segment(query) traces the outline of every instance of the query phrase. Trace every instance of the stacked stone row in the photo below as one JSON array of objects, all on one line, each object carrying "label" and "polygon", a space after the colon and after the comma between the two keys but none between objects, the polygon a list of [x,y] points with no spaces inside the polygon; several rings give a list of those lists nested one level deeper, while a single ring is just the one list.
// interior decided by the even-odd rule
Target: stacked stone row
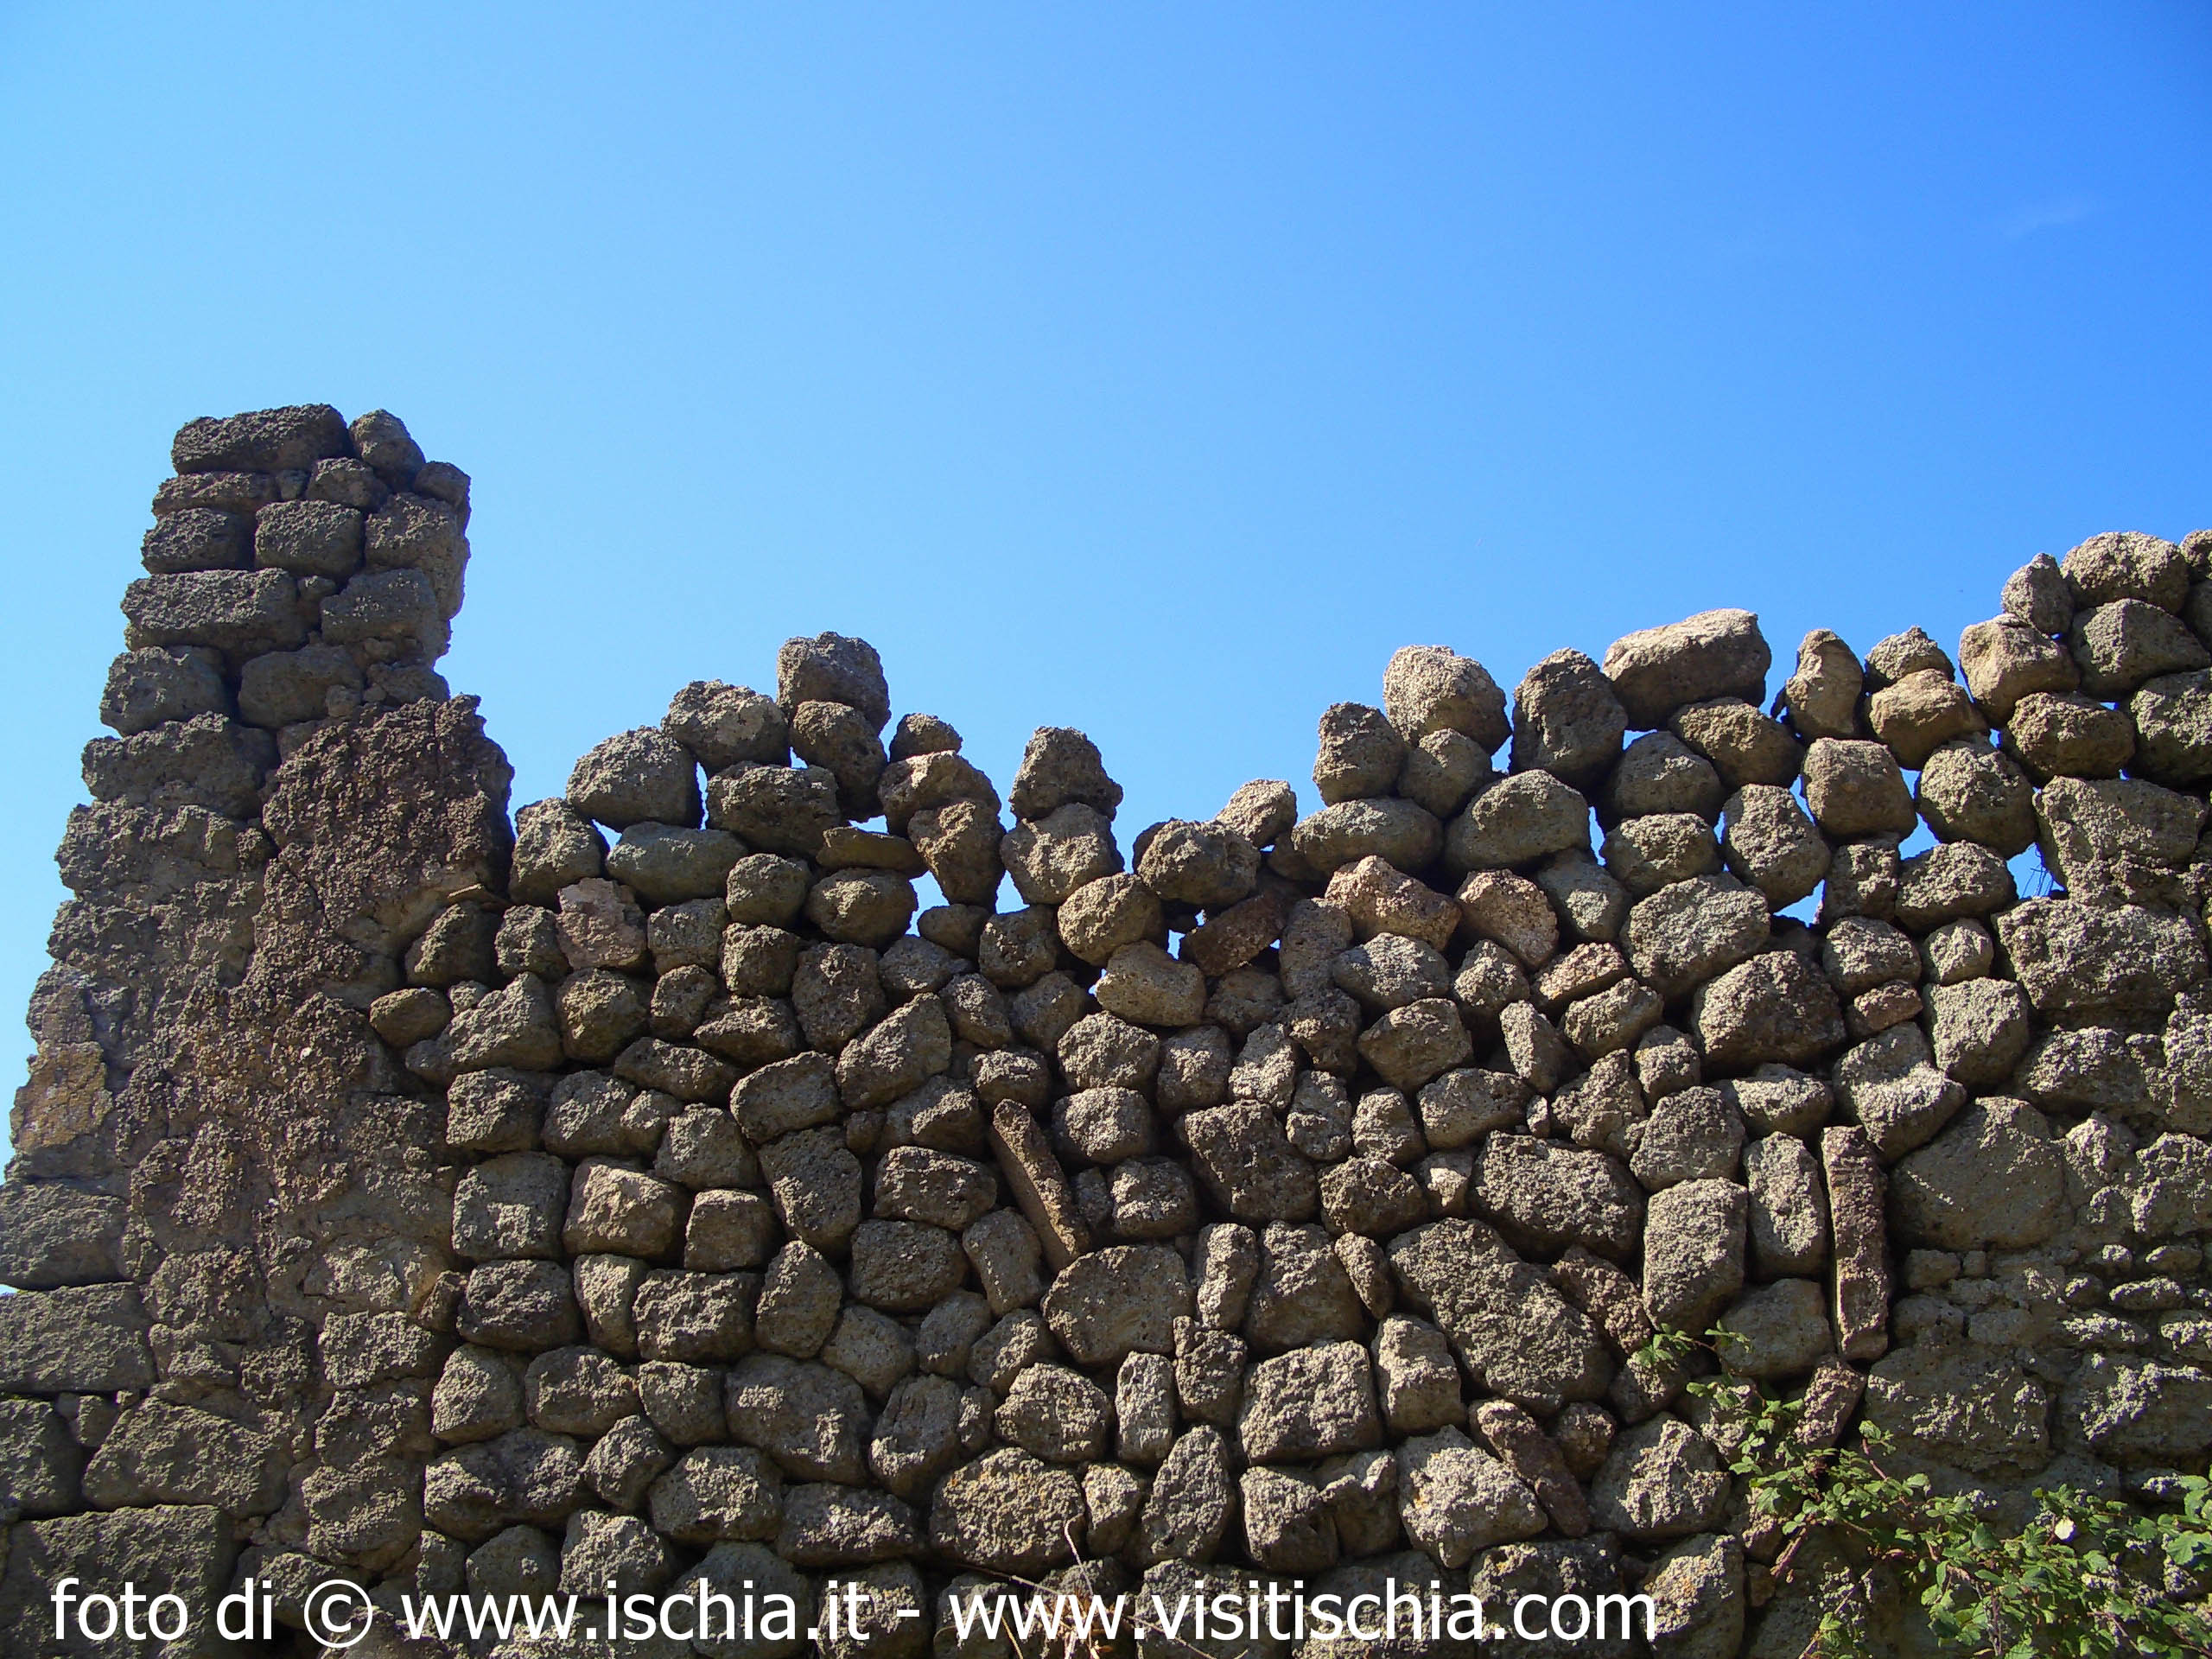
[{"label": "stacked stone row", "polygon": [[469,479],[448,462],[428,462],[402,423],[381,410],[346,423],[335,410],[318,404],[188,424],[173,446],[177,474],[158,490],[140,556],[149,575],[131,584],[124,597],[126,652],[111,666],[100,718],[121,735],[87,748],[86,784],[96,800],[158,804],[207,792],[219,777],[221,801],[194,801],[234,817],[252,817],[261,782],[281,753],[325,719],[448,694],[434,669],[462,601]]},{"label": "stacked stone row", "polygon": [[[529,1179],[537,1258],[593,1257],[571,1274],[575,1307],[482,1344],[574,1363],[582,1337],[621,1360],[639,1352],[635,1297],[650,1282],[645,1324],[719,1294],[722,1346],[677,1363],[731,1362],[721,1422],[660,1423],[644,1360],[631,1383],[659,1439],[649,1465],[713,1427],[753,1453],[749,1478],[805,1480],[757,1543],[810,1567],[864,1567],[878,1556],[1026,1575],[1117,1555],[1134,1572],[1239,1556],[1277,1573],[1316,1573],[1409,1541],[1448,1567],[1547,1531],[1573,1538],[1599,1524],[1699,1586],[1737,1581],[1715,1441],[1669,1410],[1682,1372],[1643,1351],[1653,1330],[1719,1326],[1729,1372],[1792,1388],[1836,1433],[1890,1341],[1886,1165],[1913,1283],[1989,1275],[1986,1249],[2046,1241],[2056,1227],[2046,1113],[2086,1104],[2068,1094],[2078,1039],[2033,1019],[2112,1015],[2110,939],[2067,931],[2169,926],[2187,877],[2168,871],[2168,918],[2016,906],[2007,861],[2045,833],[2070,896],[2111,863],[2081,841],[2164,786],[2148,779],[2075,779],[2094,767],[2048,730],[2126,720],[2158,776],[2202,783],[2202,647],[2127,658],[2140,607],[2113,570],[2197,555],[2116,537],[2015,578],[2007,604],[2043,608],[1969,629],[1962,688],[1942,649],[1915,630],[1870,652],[1815,634],[1770,715],[1760,712],[1768,652],[1745,613],[1713,613],[1618,644],[1602,665],[1563,652],[1504,699],[1478,664],[1432,649],[1400,652],[1386,676],[1383,709],[1340,705],[1323,718],[1317,813],[1280,783],[1248,785],[1215,821],[1156,825],[1120,853],[1119,791],[1077,734],[1040,732],[1010,793],[1013,824],[943,721],[911,715],[878,747],[891,709],[879,668],[858,642],[795,641],[775,697],[700,683],[658,730],[624,734],[585,758],[564,801],[525,810],[512,895],[542,901],[443,921],[423,960],[465,935],[474,968],[378,1008],[410,1065],[468,1098],[504,1064],[500,1120],[566,1120],[587,1092],[628,1132],[569,1132],[463,1182]],[[1999,978],[1990,918],[2056,915],[2061,935]],[[709,1127],[732,1149],[703,1185],[666,1152]],[[539,1286],[534,1308],[563,1302],[559,1273],[507,1264],[470,1276],[493,1301],[504,1274]],[[1895,1415],[1942,1395],[1917,1370],[1884,1383]],[[2188,940],[2153,969],[2151,1005],[2190,978]],[[747,1417],[756,1376],[810,1428]],[[1969,1095],[2022,1075],[1925,1148]],[[2024,1192],[2043,1209],[2025,1224],[1988,1217]],[[908,932],[926,870],[946,899]],[[535,1081],[528,1068],[592,1062],[605,1071]],[[592,1230],[594,1214],[645,1219],[641,1235]],[[1817,931],[1778,914],[1821,893]],[[1937,847],[1900,858],[1923,817]]]},{"label": "stacked stone row", "polygon": [[[518,815],[512,868],[409,925],[404,958],[318,969],[384,1039],[393,1092],[378,1133],[422,1132],[437,1215],[389,1295],[358,1242],[309,1269],[318,1355],[290,1427],[232,1403],[215,1374],[270,1369],[251,1348],[148,1332],[128,1277],[155,1285],[194,1177],[149,1160],[130,1201],[167,1219],[123,1242],[128,1154],[86,1165],[81,1133],[34,1134],[0,1205],[0,1274],[32,1288],[0,1308],[9,1485],[25,1515],[151,1503],[210,1504],[250,1547],[238,1568],[295,1586],[325,1562],[398,1592],[779,1590],[811,1611],[832,1580],[871,1592],[870,1652],[920,1651],[951,1604],[1009,1581],[1175,1594],[1281,1580],[1349,1595],[1435,1576],[1485,1596],[1645,1589],[1673,1645],[1796,1653],[1817,1611],[1725,1472],[1758,1388],[1799,1401],[1802,1438],[1831,1444],[1863,1408],[1916,1468],[2005,1519],[2056,1479],[2168,1502],[2211,1447],[2212,1001],[2204,943],[2212,747],[2212,532],[2110,536],[2022,569],[1952,657],[1916,629],[1857,653],[1815,632],[1771,705],[1757,619],[1723,610],[1539,663],[1508,697],[1477,662],[1410,646],[1386,666],[1380,707],[1339,703],[1321,718],[1312,812],[1282,781],[1248,784],[1215,816],[1116,836],[1122,791],[1081,733],[1039,730],[1003,798],[943,720],[893,711],[876,653],[836,634],[786,644],[772,696],[707,681],[580,760],[563,796]],[[317,760],[316,733],[419,695],[460,582],[407,499],[465,509],[435,467],[378,470],[388,419],[292,410],[186,429],[179,463],[268,476],[269,558],[131,598],[133,637],[110,703],[169,712],[103,756],[136,796],[74,824],[63,864],[162,902],[127,841],[232,805],[233,954],[283,935],[257,906],[258,765]],[[93,1114],[134,1014],[83,995],[43,1057],[35,1127]],[[276,572],[302,631],[163,645],[142,627],[161,615],[252,616]],[[359,559],[324,575],[299,553],[338,520],[292,505],[359,515]],[[1840,1564],[1825,1583],[1889,1620],[1877,1583]],[[238,510],[180,477],[163,517]],[[194,664],[221,675],[219,709],[175,691]],[[439,622],[356,639],[354,618],[438,614]],[[798,1652],[770,1637],[700,1652]]]}]

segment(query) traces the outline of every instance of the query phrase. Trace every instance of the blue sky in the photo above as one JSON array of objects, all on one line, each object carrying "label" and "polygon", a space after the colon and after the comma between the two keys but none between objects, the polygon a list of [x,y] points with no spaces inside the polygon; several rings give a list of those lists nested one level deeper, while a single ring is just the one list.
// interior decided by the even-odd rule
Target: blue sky
[{"label": "blue sky", "polygon": [[0,13],[0,555],[9,590],[0,1005],[23,1007],[60,891],[51,867],[171,431],[189,416],[302,400],[390,409],[477,480],[468,602],[444,667],[516,762],[518,803],[558,791],[575,755],[702,676],[768,685],[780,639],[835,627],[882,648],[897,705],[945,715],[1002,786],[1034,725],[1084,727],[1129,791],[1122,827],[1211,811],[1248,777],[1306,778],[1320,709],[1378,696],[1381,666],[1399,643],[1450,643],[1510,686],[1535,658],[1724,602],[1758,610],[1782,666],[1806,628],[1832,626],[1859,648],[1916,621],[1949,646],[2019,562],[2112,527],[2177,534],[2212,520],[2212,18],[2203,5],[654,8],[610,24],[603,7],[78,7],[13,0]]}]

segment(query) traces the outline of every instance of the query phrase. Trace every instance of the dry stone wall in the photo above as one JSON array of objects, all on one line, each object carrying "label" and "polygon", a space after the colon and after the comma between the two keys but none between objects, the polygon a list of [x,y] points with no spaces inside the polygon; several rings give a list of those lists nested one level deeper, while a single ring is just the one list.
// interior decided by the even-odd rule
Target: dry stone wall
[{"label": "dry stone wall", "polygon": [[[1350,1594],[1395,1575],[1484,1593],[1647,1592],[1668,1652],[1796,1654],[1815,1616],[1726,1473],[1745,1389],[1802,1396],[1806,1438],[1833,1442],[1863,1412],[1938,1482],[2008,1516],[2058,1480],[2160,1503],[2212,1450],[2212,996],[2202,916],[2212,891],[2212,536],[2107,535],[2022,568],[1952,656],[1916,629],[1856,652],[1816,631],[1778,690],[1755,616],[1722,610],[1538,663],[1509,697],[1476,661],[1410,645],[1383,667],[1380,701],[1325,712],[1311,790],[1255,781],[1207,820],[1118,825],[1122,791],[1082,733],[1039,729],[1001,794],[941,718],[895,710],[876,652],[835,633],[785,644],[770,693],[706,679],[579,760],[564,796],[507,813],[508,766],[434,669],[462,597],[469,480],[423,454],[396,418],[307,407],[195,422],[179,433],[116,660],[60,858],[66,883],[0,1217],[0,1649],[60,1653],[46,1589],[65,1574],[178,1586],[201,1611],[238,1580],[268,1581],[289,1631],[308,1584],[345,1573],[373,1594],[527,1592],[865,1588],[872,1628],[823,1651],[955,1653],[948,1608],[1005,1582],[1174,1592],[1274,1580]],[[202,1619],[163,1653],[318,1651],[302,1634],[231,1649]],[[1824,1583],[1891,1618],[1884,1583],[1838,1558]],[[1685,1361],[1649,1343],[1656,1330],[1722,1335]],[[2019,893],[2010,862],[2036,847],[2047,875]],[[711,1656],[799,1651],[767,1640],[700,1644]]]}]

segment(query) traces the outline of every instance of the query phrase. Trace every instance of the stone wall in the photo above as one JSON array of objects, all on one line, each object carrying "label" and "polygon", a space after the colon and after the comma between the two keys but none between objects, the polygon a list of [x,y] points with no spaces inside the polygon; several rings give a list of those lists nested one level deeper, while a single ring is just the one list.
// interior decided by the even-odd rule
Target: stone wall
[{"label": "stone wall", "polygon": [[[1002,796],[940,718],[894,711],[875,652],[834,633],[785,644],[770,695],[711,680],[683,686],[660,726],[615,735],[578,760],[565,797],[508,813],[506,761],[433,669],[461,601],[469,483],[386,416],[307,407],[193,423],[179,433],[116,662],[59,858],[65,880],[0,1222],[0,1649],[119,1652],[54,1643],[47,1588],[60,1576],[178,1585],[200,1609],[247,1577],[270,1583],[288,1630],[308,1584],[343,1572],[389,1606],[404,1592],[867,1587],[877,1629],[824,1651],[920,1653],[950,1601],[1002,1580],[1153,1590],[1296,1579],[1311,1592],[1437,1576],[1486,1594],[1642,1588],[1657,1599],[1667,1652],[1796,1654],[1814,1613],[1730,1486],[1731,1393],[1683,1394],[1696,1372],[1804,1398],[1806,1437],[1833,1441],[1863,1411],[1937,1481],[2007,1516],[2058,1480],[2159,1503],[2212,1449],[2212,996],[2202,916],[2212,892],[2212,536],[2107,535],[2021,569],[1953,658],[1917,629],[1855,652],[1815,632],[1775,699],[1756,617],[1722,610],[1538,663],[1512,694],[1446,647],[1408,646],[1383,669],[1380,702],[1323,714],[1313,791],[1255,781],[1211,818],[1116,832],[1122,791],[1080,732],[1039,729]],[[1894,1622],[1891,1587],[1837,1560],[1823,1582]],[[203,1625],[162,1653],[318,1652],[302,1635],[231,1649]],[[1647,1344],[1659,1327],[1721,1337],[1682,1362]],[[2041,848],[2026,897],[2010,862]]]}]

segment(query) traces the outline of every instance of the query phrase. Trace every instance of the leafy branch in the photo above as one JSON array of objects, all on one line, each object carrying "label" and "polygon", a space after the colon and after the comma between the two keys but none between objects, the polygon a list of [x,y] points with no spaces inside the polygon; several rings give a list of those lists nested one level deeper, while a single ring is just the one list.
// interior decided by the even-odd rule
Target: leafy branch
[{"label": "leafy branch", "polygon": [[[1878,1427],[1860,1426],[1855,1446],[1807,1447],[1794,1434],[1801,1408],[1761,1388],[1731,1470],[1746,1480],[1750,1509],[1781,1541],[1772,1572],[1789,1581],[1808,1541],[1822,1534],[1860,1556],[1890,1565],[1915,1592],[1936,1633],[1948,1643],[1984,1659],[2118,1659],[2119,1656],[2212,1655],[2212,1629],[2199,1598],[2204,1576],[2212,1573],[2212,1481],[2192,1475],[2174,1482],[2178,1506],[2153,1511],[2061,1486],[2038,1495],[2037,1509],[2020,1529],[2009,1534],[1985,1519],[1969,1497],[1936,1493],[1925,1474],[1895,1475],[1882,1463],[1896,1448]],[[1809,1653],[1825,1659],[1870,1659],[1877,1650],[1845,1610],[1827,1605]],[[1708,1397],[1721,1385],[1709,1380],[1688,1385]]]}]

